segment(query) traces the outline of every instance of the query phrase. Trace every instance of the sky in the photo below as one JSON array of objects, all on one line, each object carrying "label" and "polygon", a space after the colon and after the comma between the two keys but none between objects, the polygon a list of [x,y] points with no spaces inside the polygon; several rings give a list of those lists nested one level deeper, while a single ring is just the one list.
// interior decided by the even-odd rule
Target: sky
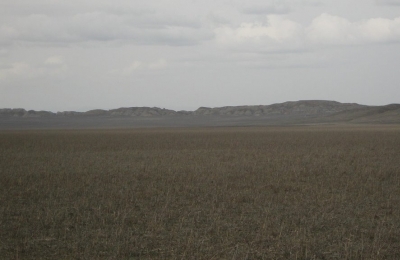
[{"label": "sky", "polygon": [[70,110],[85,111],[96,108],[107,109],[146,106],[182,110],[194,110],[201,106],[214,107],[244,105],[261,105],[300,100],[331,100],[372,105],[382,105],[400,102],[400,0],[171,0],[167,1],[157,0],[138,1],[134,0],[0,0],[0,108],[20,108],[58,112]]}]

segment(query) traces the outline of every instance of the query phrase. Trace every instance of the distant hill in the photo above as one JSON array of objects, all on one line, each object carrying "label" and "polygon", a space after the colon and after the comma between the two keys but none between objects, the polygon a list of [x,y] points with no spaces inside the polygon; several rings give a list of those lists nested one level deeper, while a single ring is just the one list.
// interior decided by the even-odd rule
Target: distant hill
[{"label": "distant hill", "polygon": [[147,117],[155,116],[198,115],[242,116],[280,115],[288,115],[292,114],[301,115],[315,115],[328,114],[360,108],[364,108],[365,106],[353,103],[342,103],[331,101],[308,100],[306,101],[293,101],[269,105],[247,106],[231,106],[211,108],[205,107],[201,107],[194,111],[176,111],[167,109],[163,109],[155,107],[130,107],[107,110],[97,109],[84,112],[66,111],[54,113],[47,111],[42,111],[26,110],[21,108],[17,109],[0,109],[0,116],[3,117],[7,116],[18,117],[51,117],[55,116],[62,117],[91,116],[114,116]]},{"label": "distant hill", "polygon": [[156,108],[144,107],[130,107],[128,108],[121,108],[109,110],[104,110],[100,109],[90,110],[85,112],[67,111],[59,112],[55,113],[47,111],[39,111],[29,110],[29,111],[20,108],[16,109],[0,109],[0,117],[87,117],[110,116],[132,116],[130,117],[138,116],[142,117],[155,116],[161,116],[176,115],[180,113],[172,110]]},{"label": "distant hill", "polygon": [[90,127],[113,126],[134,126],[201,126],[256,125],[300,124],[337,123],[361,123],[384,124],[400,124],[400,104],[393,104],[382,106],[369,106],[352,103],[342,103],[334,101],[314,100],[304,100],[302,101],[292,101],[268,105],[246,106],[231,106],[211,108],[207,107],[201,107],[194,111],[177,111],[155,107],[126,107],[108,110],[97,109],[84,112],[67,111],[57,112],[26,110],[21,108],[17,109],[0,109],[0,128],[10,128],[14,125],[19,126],[38,126],[55,125],[60,127],[78,124]]},{"label": "distant hill", "polygon": [[198,115],[212,115],[235,116],[251,116],[274,115],[323,115],[365,107],[365,106],[353,103],[341,103],[334,101],[308,100],[304,101],[292,101],[270,105],[248,106],[231,106],[215,108],[211,108],[201,107],[191,113]]},{"label": "distant hill", "polygon": [[374,123],[378,124],[383,123],[400,123],[400,104],[389,104],[391,105],[379,106],[366,106],[353,109],[349,110],[345,110],[331,115],[325,118],[326,120],[335,122],[336,121],[341,122],[364,123]]}]

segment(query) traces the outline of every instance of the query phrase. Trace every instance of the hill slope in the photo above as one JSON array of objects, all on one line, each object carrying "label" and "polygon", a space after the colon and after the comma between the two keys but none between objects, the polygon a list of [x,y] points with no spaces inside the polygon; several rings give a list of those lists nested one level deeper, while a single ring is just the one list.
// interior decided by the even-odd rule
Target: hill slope
[{"label": "hill slope", "polygon": [[331,115],[326,118],[330,121],[346,122],[361,123],[400,123],[400,104],[389,104],[391,105],[379,106],[367,106],[353,109],[349,110],[345,110]]},{"label": "hill slope", "polygon": [[54,113],[47,111],[38,111],[21,109],[0,109],[0,116],[3,117],[9,116],[16,117],[50,117],[57,116],[66,117],[89,116],[116,116],[147,117],[156,116],[197,115],[241,116],[281,115],[320,115],[327,114],[366,107],[362,105],[351,103],[341,103],[333,101],[307,100],[305,101],[292,101],[269,105],[247,106],[231,106],[211,108],[201,107],[194,111],[176,111],[167,109],[163,109],[155,107],[130,107],[107,110],[97,109],[84,112],[66,111]]},{"label": "hill slope", "polygon": [[195,115],[219,115],[250,116],[273,115],[324,115],[363,107],[365,106],[353,103],[341,103],[334,101],[308,100],[303,101],[291,101],[269,105],[251,106],[231,106],[216,108],[208,108],[202,107],[193,112]]},{"label": "hill slope", "polygon": [[0,109],[0,129],[27,128],[42,128],[55,127],[59,128],[88,127],[158,127],[163,126],[167,127],[178,126],[237,126],[260,125],[280,125],[332,123],[358,123],[381,124],[400,124],[400,104],[392,104],[384,106],[367,106],[354,103],[342,103],[334,101],[311,100],[291,101],[269,105],[247,106],[230,106],[213,108],[201,107],[194,111],[177,111],[152,107],[131,107],[106,110],[98,109],[85,112],[66,111],[54,113],[47,111],[39,111],[20,109]]}]

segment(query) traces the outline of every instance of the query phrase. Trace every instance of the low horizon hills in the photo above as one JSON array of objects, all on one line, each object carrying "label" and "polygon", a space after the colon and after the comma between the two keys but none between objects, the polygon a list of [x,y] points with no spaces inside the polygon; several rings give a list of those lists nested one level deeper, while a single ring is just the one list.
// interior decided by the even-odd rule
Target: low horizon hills
[{"label": "low horizon hills", "polygon": [[[365,107],[369,105],[364,105],[356,103],[345,103],[327,100],[300,100],[298,101],[288,101],[280,103],[275,103],[267,105],[249,105],[223,106],[211,107],[201,106],[195,110],[177,110],[152,106],[142,106],[122,107],[111,109],[90,109],[86,111],[79,111],[69,110],[54,112],[46,110],[36,110],[21,108],[0,108],[0,116],[22,116],[20,117],[51,116],[57,115],[60,116],[76,116],[80,115],[95,116],[109,115],[114,116],[122,115],[135,116],[155,116],[172,115],[176,114],[181,115],[201,114],[206,115],[224,114],[229,115],[241,115],[240,111],[244,111],[248,115],[253,114],[253,109],[260,110],[254,114],[273,112],[271,113],[282,112],[281,108],[293,109],[300,113],[301,109],[296,108],[312,108],[321,109],[326,112],[341,110],[346,110],[350,108]],[[378,106],[368,106],[370,107],[376,107]]]},{"label": "low horizon hills", "polygon": [[87,125],[87,127],[118,126],[124,127],[169,126],[231,126],[297,124],[342,123],[398,124],[400,124],[400,104],[392,104],[381,106],[371,106],[354,103],[343,103],[335,101],[319,100],[302,100],[298,101],[290,101],[268,105],[228,106],[209,108],[211,107],[200,107],[194,111],[174,110],[156,107],[123,107],[109,110],[95,109],[84,112],[68,111],[56,112],[6,108],[0,109],[0,128],[15,125],[18,129],[18,124],[23,125],[23,122],[35,123],[38,127],[45,126],[51,122],[57,122],[56,125],[62,127],[63,123],[67,126],[74,126]]}]

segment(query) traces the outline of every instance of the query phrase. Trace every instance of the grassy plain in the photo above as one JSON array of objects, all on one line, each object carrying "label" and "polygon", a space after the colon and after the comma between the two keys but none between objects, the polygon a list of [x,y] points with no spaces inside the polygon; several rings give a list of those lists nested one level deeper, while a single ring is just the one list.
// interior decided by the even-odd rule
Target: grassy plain
[{"label": "grassy plain", "polygon": [[323,127],[295,127],[171,129],[0,131],[0,259],[400,259],[400,127]]}]

